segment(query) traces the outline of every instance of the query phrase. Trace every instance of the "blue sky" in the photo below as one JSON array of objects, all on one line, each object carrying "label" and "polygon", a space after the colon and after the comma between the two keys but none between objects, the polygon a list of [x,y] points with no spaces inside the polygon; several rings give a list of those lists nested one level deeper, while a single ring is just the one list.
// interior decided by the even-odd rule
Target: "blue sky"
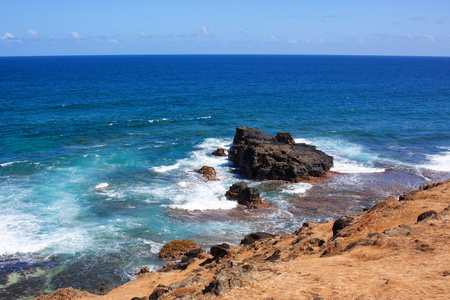
[{"label": "blue sky", "polygon": [[450,56],[450,0],[365,0],[253,1],[213,1],[130,0],[126,1],[102,0],[57,0],[0,0],[0,56],[144,54],[305,54]]}]

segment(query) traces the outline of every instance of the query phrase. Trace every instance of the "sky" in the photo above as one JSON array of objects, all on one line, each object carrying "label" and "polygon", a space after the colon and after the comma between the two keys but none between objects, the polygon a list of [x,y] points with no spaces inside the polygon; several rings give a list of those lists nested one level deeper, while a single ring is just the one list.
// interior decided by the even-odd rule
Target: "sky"
[{"label": "sky", "polygon": [[310,55],[394,55],[417,56],[450,56],[450,0],[290,0],[228,1],[178,0],[88,0],[0,0],[0,56],[83,55],[171,54],[287,54]]}]

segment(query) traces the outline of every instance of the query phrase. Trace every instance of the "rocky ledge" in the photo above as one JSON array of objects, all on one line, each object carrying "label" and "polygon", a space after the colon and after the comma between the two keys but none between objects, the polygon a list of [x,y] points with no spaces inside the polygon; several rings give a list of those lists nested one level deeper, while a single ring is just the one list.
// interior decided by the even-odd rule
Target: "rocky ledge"
[{"label": "rocky ledge", "polygon": [[233,162],[235,167],[239,168],[240,173],[248,178],[258,180],[280,180],[294,182],[304,181],[312,178],[325,176],[333,165],[333,157],[328,155],[321,151],[317,150],[315,146],[295,142],[291,134],[286,132],[278,132],[277,136],[272,136],[258,129],[246,127],[238,127],[233,141],[233,145],[228,151],[228,159]]},{"label": "rocky ledge", "polygon": [[143,272],[138,278],[123,285],[102,296],[98,296],[69,288],[60,290],[51,295],[41,296],[38,300],[73,299],[230,299],[447,299],[450,294],[450,180],[444,182],[424,184],[417,190],[395,198],[391,196],[356,216],[345,216],[334,221],[323,223],[306,223],[292,234],[276,235],[260,232],[247,235],[238,246],[223,244],[212,246],[209,253],[190,255],[190,251],[186,251],[182,267],[172,264],[157,272]]}]

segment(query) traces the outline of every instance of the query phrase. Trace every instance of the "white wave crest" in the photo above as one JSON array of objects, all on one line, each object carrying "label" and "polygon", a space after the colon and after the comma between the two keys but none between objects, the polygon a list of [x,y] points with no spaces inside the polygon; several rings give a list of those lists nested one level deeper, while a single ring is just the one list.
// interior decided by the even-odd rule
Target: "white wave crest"
[{"label": "white wave crest", "polygon": [[16,161],[8,162],[0,164],[1,167],[5,167],[13,164],[22,163],[28,162],[28,160],[23,160],[25,161]]},{"label": "white wave crest", "polygon": [[152,168],[155,172],[162,173],[164,173],[173,170],[178,169],[180,167],[180,163],[177,163],[173,165],[163,166],[156,166]]},{"label": "white wave crest", "polygon": [[385,172],[385,168],[377,168],[368,166],[343,158],[334,157],[334,167],[330,170],[340,173],[380,173]]},{"label": "white wave crest", "polygon": [[102,183],[98,184],[96,187],[95,185],[95,189],[97,189],[101,190],[105,189],[109,187],[109,184],[107,183]]},{"label": "white wave crest", "polygon": [[442,147],[442,149],[446,150],[446,151],[440,154],[429,155],[427,156],[428,160],[428,162],[420,166],[427,169],[430,169],[436,171],[446,172],[450,172],[450,147]]},{"label": "white wave crest", "polygon": [[313,186],[312,185],[307,183],[297,183],[295,184],[290,184],[285,187],[282,191],[283,193],[294,194],[303,194],[309,189]]},{"label": "white wave crest", "polygon": [[316,145],[318,149],[323,151],[328,154],[333,156],[334,166],[331,170],[341,173],[380,173],[385,171],[385,169],[373,167],[371,165],[378,161],[378,155],[363,148],[362,146],[342,140],[326,139],[318,139],[317,141],[313,141],[300,138],[296,138],[296,142]]},{"label": "white wave crest", "polygon": [[164,245],[165,244],[155,242],[151,240],[142,239],[138,239],[141,241],[145,244],[150,245],[150,251],[154,254],[159,254]]},{"label": "white wave crest", "polygon": [[171,119],[169,118],[162,118],[160,119],[155,119],[147,120],[148,123],[152,123],[157,122],[167,121]]}]

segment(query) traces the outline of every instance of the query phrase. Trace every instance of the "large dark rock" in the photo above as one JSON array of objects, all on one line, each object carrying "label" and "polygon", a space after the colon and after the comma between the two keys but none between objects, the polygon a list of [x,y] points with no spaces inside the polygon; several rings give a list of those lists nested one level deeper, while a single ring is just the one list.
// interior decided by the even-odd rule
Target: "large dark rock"
[{"label": "large dark rock", "polygon": [[417,219],[417,222],[419,222],[428,218],[435,217],[437,217],[437,212],[433,210],[431,210],[426,212],[425,212],[419,215]]},{"label": "large dark rock", "polygon": [[165,286],[161,284],[154,289],[152,293],[149,297],[149,300],[157,300],[164,296],[169,290],[169,287]]},{"label": "large dark rock", "polygon": [[280,132],[276,136],[272,136],[258,129],[246,127],[238,127],[233,141],[233,145],[228,151],[228,156],[235,166],[239,168],[240,173],[248,178],[260,180],[282,180],[286,181],[297,182],[315,177],[320,177],[325,175],[333,165],[333,158],[319,150],[314,146],[301,143],[296,143],[290,133]]},{"label": "large dark rock", "polygon": [[213,245],[210,250],[210,254],[216,259],[224,257],[229,254],[230,250],[231,252],[231,247],[230,245],[226,243],[224,243],[217,245]]},{"label": "large dark rock", "polygon": [[271,238],[275,236],[273,235],[268,233],[262,232],[255,232],[247,235],[242,239],[240,244],[243,245],[250,245],[258,241]]},{"label": "large dark rock", "polygon": [[251,208],[253,209],[268,206],[268,204],[263,201],[260,196],[258,189],[253,187],[248,187],[245,182],[239,182],[234,184],[227,190],[226,195],[227,199],[237,200],[239,204],[246,206],[247,208]]},{"label": "large dark rock", "polygon": [[350,216],[344,216],[334,221],[332,229],[333,233],[333,237],[334,237],[343,229],[348,226],[352,224],[354,220],[354,217]]}]

